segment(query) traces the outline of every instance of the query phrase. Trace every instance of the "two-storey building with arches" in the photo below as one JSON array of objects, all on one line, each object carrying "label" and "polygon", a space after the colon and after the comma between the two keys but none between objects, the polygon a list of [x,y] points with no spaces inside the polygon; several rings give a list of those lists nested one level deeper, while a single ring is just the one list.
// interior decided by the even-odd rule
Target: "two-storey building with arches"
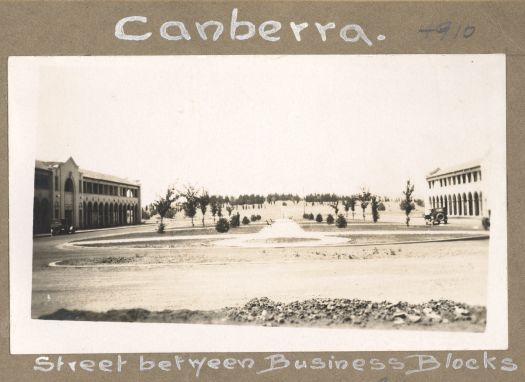
[{"label": "two-storey building with arches", "polygon": [[486,173],[481,161],[473,161],[471,162],[443,169],[438,168],[428,174],[426,178],[427,184],[427,201],[430,208],[446,208],[449,216],[488,216],[488,212],[489,208],[487,200],[486,181]]},{"label": "two-storey building with arches", "polygon": [[133,181],[123,178],[82,169],[70,158],[64,162],[35,161],[35,170],[33,210],[33,233],[40,233],[49,232],[52,219],[64,219],[67,225],[72,225],[78,228],[97,228],[135,224],[139,224],[141,220],[141,187],[139,181]]}]

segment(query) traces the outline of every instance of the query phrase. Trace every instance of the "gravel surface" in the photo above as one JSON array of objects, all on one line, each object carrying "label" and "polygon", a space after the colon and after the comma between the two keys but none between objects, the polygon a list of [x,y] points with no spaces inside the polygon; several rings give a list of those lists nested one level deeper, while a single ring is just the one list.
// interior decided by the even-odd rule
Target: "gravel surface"
[{"label": "gravel surface", "polygon": [[241,307],[229,307],[217,310],[206,311],[200,310],[166,310],[154,313],[144,309],[128,309],[99,312],[61,309],[51,314],[40,316],[39,319],[56,320],[146,322],[209,323],[236,324],[245,324],[269,326],[322,326],[367,328],[365,327],[398,328],[409,327],[421,329],[435,327],[451,330],[483,331],[486,323],[486,307],[468,305],[448,300],[434,300],[421,304],[409,304],[405,302],[390,303],[386,301],[377,302],[355,299],[312,299],[287,303],[276,302],[264,297],[252,299]]}]

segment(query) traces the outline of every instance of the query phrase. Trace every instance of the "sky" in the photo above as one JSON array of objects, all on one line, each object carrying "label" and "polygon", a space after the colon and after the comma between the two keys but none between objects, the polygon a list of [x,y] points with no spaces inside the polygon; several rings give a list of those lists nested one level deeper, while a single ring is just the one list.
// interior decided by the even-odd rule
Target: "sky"
[{"label": "sky", "polygon": [[505,62],[502,55],[375,55],[261,56],[62,57],[34,58],[17,61],[33,74],[37,81],[11,80],[10,86],[19,87],[28,105],[36,105],[35,159],[64,161],[72,155],[79,167],[142,181],[143,204],[151,202],[169,186],[191,184],[205,188],[212,194],[268,193],[275,192],[304,194],[318,192],[349,194],[358,192],[363,185],[379,195],[400,196],[407,178],[416,184],[416,196],[424,196],[426,174],[433,170],[489,156],[496,136],[504,129]]}]

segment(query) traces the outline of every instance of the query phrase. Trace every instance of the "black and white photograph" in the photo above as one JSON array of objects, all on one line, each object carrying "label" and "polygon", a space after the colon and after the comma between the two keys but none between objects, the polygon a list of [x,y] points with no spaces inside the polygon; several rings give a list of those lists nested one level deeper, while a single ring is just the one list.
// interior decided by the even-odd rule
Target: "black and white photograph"
[{"label": "black and white photograph", "polygon": [[[9,61],[10,246],[12,320],[20,352],[45,349],[68,351],[137,350],[124,339],[129,332],[137,344],[155,333],[157,340],[145,349],[164,351],[179,346],[185,349],[232,350],[263,349],[265,341],[283,349],[383,350],[505,347],[507,342],[505,110],[505,55],[420,55],[303,55],[68,57],[11,57]],[[212,340],[226,333],[229,339],[216,349]],[[88,342],[86,333],[109,341]],[[25,339],[40,336],[37,345]]]}]

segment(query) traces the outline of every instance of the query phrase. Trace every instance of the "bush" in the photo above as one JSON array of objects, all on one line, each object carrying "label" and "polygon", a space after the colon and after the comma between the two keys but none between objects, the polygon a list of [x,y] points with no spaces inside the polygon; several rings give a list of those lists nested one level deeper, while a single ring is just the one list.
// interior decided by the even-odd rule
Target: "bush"
[{"label": "bush", "polygon": [[327,224],[333,224],[334,222],[334,216],[333,218],[332,214],[328,214],[327,218],[326,220]]},{"label": "bush", "polygon": [[315,218],[316,222],[321,223],[323,220],[323,218],[321,214],[317,214],[316,219]]},{"label": "bush", "polygon": [[247,225],[250,223],[250,219],[248,217],[244,216],[242,222],[242,224]]},{"label": "bush", "polygon": [[337,219],[336,222],[336,226],[339,228],[345,228],[347,225],[347,221],[345,217],[341,214],[339,214]]},{"label": "bush", "polygon": [[164,223],[160,223],[157,230],[157,233],[161,234],[165,232],[165,225]]},{"label": "bush", "polygon": [[232,216],[230,220],[230,228],[235,228],[240,226],[240,215],[238,214],[236,214]]},{"label": "bush", "polygon": [[256,215],[256,220],[259,221],[262,219],[261,215],[257,214],[259,215]]},{"label": "bush", "polygon": [[287,203],[286,202],[282,202],[282,206],[287,206]]},{"label": "bush", "polygon": [[309,219],[309,215],[305,213],[303,215],[303,219]]},{"label": "bush", "polygon": [[378,207],[377,206],[378,211],[384,211],[386,210],[385,206],[383,202],[379,202]]},{"label": "bush", "polygon": [[490,217],[483,217],[482,220],[482,225],[485,230],[490,230]]},{"label": "bush", "polygon": [[251,221],[252,222],[258,221],[257,220],[257,216],[255,215],[251,215],[250,219]]},{"label": "bush", "polygon": [[230,228],[230,224],[226,218],[220,218],[217,222],[215,227],[217,232],[222,233],[228,232]]},{"label": "bush", "polygon": [[308,218],[310,219],[308,220],[314,220],[315,218],[313,214],[314,213],[310,213]]}]

